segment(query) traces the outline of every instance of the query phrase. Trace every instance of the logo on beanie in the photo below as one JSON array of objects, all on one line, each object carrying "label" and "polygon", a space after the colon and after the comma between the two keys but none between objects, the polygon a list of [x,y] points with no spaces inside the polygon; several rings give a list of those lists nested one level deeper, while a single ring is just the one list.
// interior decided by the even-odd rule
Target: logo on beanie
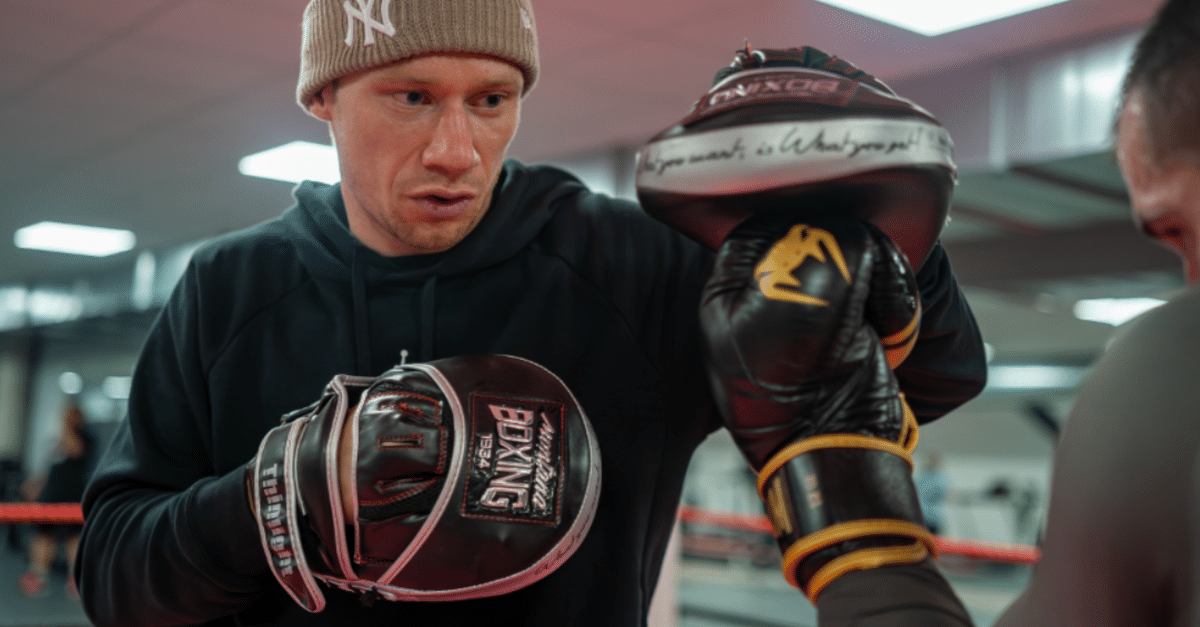
[{"label": "logo on beanie", "polygon": [[564,426],[564,407],[561,402],[476,395],[472,399],[472,424],[471,453],[464,494],[463,515],[468,517],[552,524],[558,524],[560,484],[563,475],[562,434]]},{"label": "logo on beanie", "polygon": [[374,6],[377,0],[354,0],[357,10],[352,6],[350,0],[344,0],[343,7],[347,16],[347,30],[345,40],[345,46],[353,45],[356,20],[362,22],[364,34],[363,39],[363,46],[370,46],[375,44],[374,32],[377,31],[390,37],[395,35],[396,30],[391,18],[390,11],[392,0],[382,0],[380,7],[380,19],[376,20],[374,16]]}]

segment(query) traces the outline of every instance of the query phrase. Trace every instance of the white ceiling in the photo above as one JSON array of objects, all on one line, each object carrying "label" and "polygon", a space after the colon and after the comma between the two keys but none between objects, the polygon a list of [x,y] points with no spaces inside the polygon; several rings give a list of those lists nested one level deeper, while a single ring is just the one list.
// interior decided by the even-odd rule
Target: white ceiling
[{"label": "white ceiling", "polygon": [[[42,219],[132,229],[143,248],[163,249],[219,234],[275,216],[290,203],[289,185],[239,176],[235,166],[241,156],[296,139],[328,141],[324,127],[293,104],[303,0],[0,0],[0,147],[0,286],[130,264],[134,252],[102,260],[15,249],[8,233]],[[526,103],[512,155],[530,161],[553,159],[607,146],[635,146],[679,119],[746,38],[757,47],[812,45],[843,57],[893,84],[1065,43],[1138,29],[1158,7],[1158,0],[1076,0],[932,39],[809,0],[534,0],[543,74]],[[962,259],[987,329],[993,318],[1019,325],[1016,332],[994,331],[998,338],[1042,328],[1012,316],[1009,307],[1026,310],[1039,289],[1070,278],[1040,272],[1030,250],[1067,252],[1060,233],[1029,232],[1024,198],[1040,194],[1069,210],[1084,202],[1083,212],[1124,220],[1118,172],[1102,159],[1086,155],[1083,162],[1064,159],[1040,172],[1065,172],[1119,191],[1106,196],[1047,183],[1046,176],[985,175],[963,191],[963,233],[980,207],[1003,236],[1038,235],[1005,252],[1025,255],[1019,272],[999,273],[992,252],[967,240],[947,247]],[[1094,350],[1107,330],[1089,326],[1046,329],[1067,352]],[[1154,264],[1113,267],[1113,277],[1147,271],[1161,284],[1161,258]],[[982,269],[970,274],[972,253]],[[1034,339],[1012,339],[1024,350]]]}]

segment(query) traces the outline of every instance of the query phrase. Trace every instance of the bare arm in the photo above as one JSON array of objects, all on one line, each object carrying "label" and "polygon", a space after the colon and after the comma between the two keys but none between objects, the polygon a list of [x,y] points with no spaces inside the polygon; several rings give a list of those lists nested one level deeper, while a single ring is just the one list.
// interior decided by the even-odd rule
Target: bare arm
[{"label": "bare arm", "polygon": [[1042,556],[1027,590],[998,622],[997,626],[1128,627],[1177,624],[1191,609],[1189,539],[1197,536],[1190,508],[1196,504],[1195,468],[1200,429],[1200,383],[1196,377],[1200,343],[1200,292],[1193,292],[1141,318],[1118,339],[1099,362],[1081,392],[1064,431],[1056,459],[1048,524]]}]

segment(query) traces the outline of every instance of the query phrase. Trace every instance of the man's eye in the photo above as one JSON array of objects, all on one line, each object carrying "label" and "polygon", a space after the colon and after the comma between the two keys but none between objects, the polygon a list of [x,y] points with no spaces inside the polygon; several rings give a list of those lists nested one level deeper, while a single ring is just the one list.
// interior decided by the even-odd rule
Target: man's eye
[{"label": "man's eye", "polygon": [[489,94],[483,100],[484,107],[493,108],[500,106],[504,101],[504,96],[499,94]]},{"label": "man's eye", "polygon": [[411,105],[417,105],[422,104],[425,100],[424,94],[420,92],[411,91],[409,92],[405,92],[400,95],[400,99],[406,104]]}]

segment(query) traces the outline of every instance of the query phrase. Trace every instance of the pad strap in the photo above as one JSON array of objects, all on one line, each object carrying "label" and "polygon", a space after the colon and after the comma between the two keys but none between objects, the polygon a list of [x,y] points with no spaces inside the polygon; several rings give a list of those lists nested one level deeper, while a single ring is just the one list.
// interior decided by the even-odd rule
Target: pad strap
[{"label": "pad strap", "polygon": [[905,403],[905,424],[898,442],[857,434],[823,434],[793,443],[772,456],[759,474],[758,489],[783,556],[782,570],[786,579],[814,601],[825,586],[844,573],[894,564],[916,563],[937,552],[931,533],[925,528],[912,478],[911,452],[918,441],[916,421]]},{"label": "pad strap", "polygon": [[260,536],[271,572],[292,598],[309,612],[319,612],[325,607],[325,601],[306,559],[300,534],[300,524],[298,508],[298,487],[295,482],[295,471],[290,467],[295,461],[295,451],[307,420],[300,419],[271,429],[261,442],[254,469],[254,494],[256,501]]}]

